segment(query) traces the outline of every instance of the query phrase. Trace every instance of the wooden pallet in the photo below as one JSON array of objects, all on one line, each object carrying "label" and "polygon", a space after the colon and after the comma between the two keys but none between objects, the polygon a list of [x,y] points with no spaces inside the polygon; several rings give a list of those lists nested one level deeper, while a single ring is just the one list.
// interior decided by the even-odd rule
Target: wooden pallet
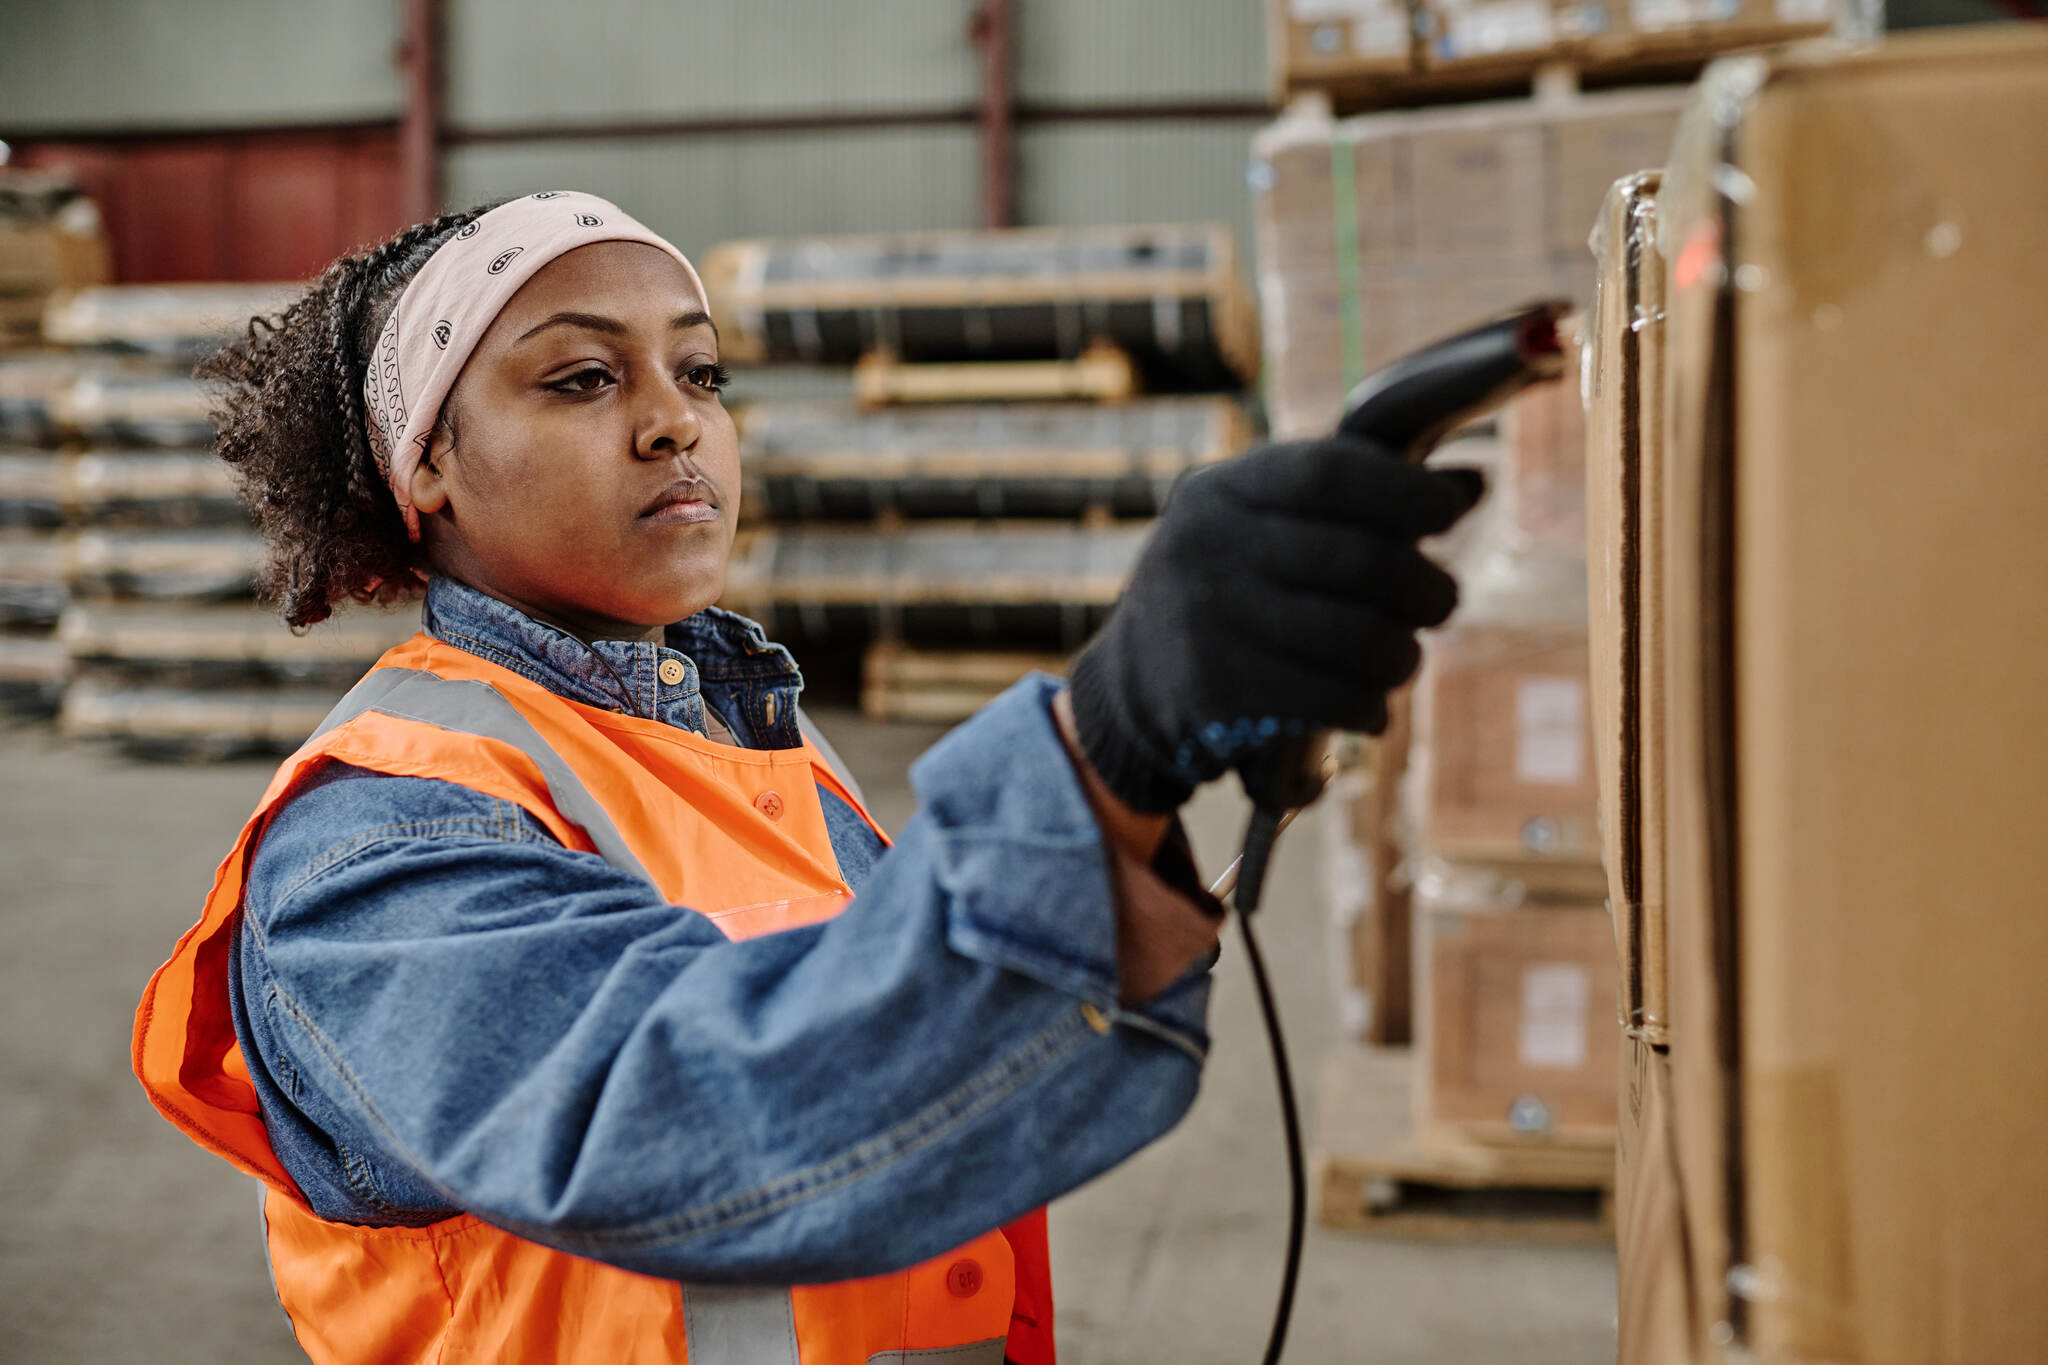
[{"label": "wooden pallet", "polygon": [[1306,100],[1342,115],[1452,103],[1533,97],[1543,99],[1578,91],[1636,85],[1693,83],[1708,62],[1729,53],[1775,45],[1826,31],[1827,24],[1800,26],[1703,28],[1660,35],[1638,35],[1629,42],[1592,41],[1443,62],[1432,56],[1422,38],[1409,62],[1361,62],[1348,71],[1275,73],[1275,98],[1283,106]]},{"label": "wooden pallet", "polygon": [[1563,1143],[1481,1144],[1438,1133],[1417,1133],[1413,1119],[1413,1057],[1406,1049],[1359,1046],[1340,1049],[1326,1063],[1321,1091],[1321,1120],[1315,1157],[1316,1212],[1324,1226],[1390,1237],[1440,1241],[1508,1241],[1559,1244],[1598,1244],[1613,1240],[1614,1161],[1612,1150]]},{"label": "wooden pallet", "polygon": [[947,651],[910,648],[896,641],[879,641],[869,646],[864,657],[861,708],[871,719],[947,723],[962,721],[1033,670],[1063,675],[1068,661],[1065,655],[1019,651]]},{"label": "wooden pallet", "polygon": [[1101,402],[1123,402],[1134,396],[1138,387],[1137,371],[1129,356],[1115,345],[1097,341],[1070,360],[1021,360],[909,364],[882,350],[868,352],[854,367],[854,386],[857,403],[868,409],[901,404],[930,403],[1087,400]]}]

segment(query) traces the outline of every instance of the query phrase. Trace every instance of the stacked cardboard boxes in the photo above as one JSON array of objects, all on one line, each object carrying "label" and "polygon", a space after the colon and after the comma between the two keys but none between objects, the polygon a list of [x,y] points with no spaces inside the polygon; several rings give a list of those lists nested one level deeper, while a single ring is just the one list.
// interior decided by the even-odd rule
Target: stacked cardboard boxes
[{"label": "stacked cardboard boxes", "polygon": [[1483,318],[1541,297],[1589,297],[1592,283],[1583,241],[1609,183],[1621,175],[1662,160],[1684,100],[1681,90],[1652,89],[1589,95],[1558,102],[1520,100],[1336,120],[1311,112],[1289,114],[1263,131],[1255,142],[1253,176],[1260,291],[1265,320],[1268,407],[1275,434],[1291,438],[1330,429],[1351,386],[1385,361]]},{"label": "stacked cardboard boxes", "polygon": [[2038,1235],[2048,1176],[2038,1125],[2048,1092],[2044,844],[2048,556],[2048,405],[2034,314],[2048,282],[2037,240],[2048,200],[2048,38],[2009,28],[1729,61],[1708,73],[1662,181],[1622,185],[1609,205],[1591,413],[1595,473],[1589,482],[1604,787],[1611,793],[1611,887],[1625,964],[1621,1337],[1624,1362],[1757,1360],[1925,1365],[2048,1358],[2048,1257]]},{"label": "stacked cardboard boxes", "polygon": [[1510,475],[1454,563],[1463,583],[1460,613],[1450,626],[1429,638],[1416,688],[1414,742],[1408,765],[1419,1047],[1417,1108],[1424,1129],[1492,1143],[1604,1146],[1612,1142],[1616,1118],[1615,1057],[1608,1005],[1616,988],[1611,935],[1603,906],[1587,671],[1583,542],[1533,538],[1520,529],[1522,500],[1511,462]]},{"label": "stacked cardboard boxes", "polygon": [[66,655],[52,632],[65,595],[57,536],[65,515],[65,466],[57,451],[51,399],[77,377],[72,357],[40,350],[42,315],[53,292],[104,281],[109,257],[96,206],[65,176],[0,169],[0,705],[37,715],[55,709],[68,675]]}]

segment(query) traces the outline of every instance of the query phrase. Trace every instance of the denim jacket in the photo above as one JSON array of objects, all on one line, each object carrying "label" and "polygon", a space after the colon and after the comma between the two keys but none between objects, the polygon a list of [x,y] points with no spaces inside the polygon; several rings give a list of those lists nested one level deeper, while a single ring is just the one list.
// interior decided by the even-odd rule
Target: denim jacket
[{"label": "denim jacket", "polygon": [[[1048,710],[1056,683],[1037,676],[1019,684],[931,749],[911,770],[921,809],[886,850],[851,809],[827,794],[828,830],[855,900],[827,922],[736,943],[638,878],[560,844],[520,806],[454,784],[328,764],[275,814],[252,856],[231,978],[231,1010],[275,1152],[319,1215],[367,1225],[422,1225],[468,1211],[531,1240],[634,1270],[691,1281],[820,1282],[881,1273],[932,1258],[1087,1181],[1170,1129],[1193,1099],[1206,1050],[1207,959],[1142,1007],[1121,1007],[1108,855]],[[424,629],[575,700],[703,732],[707,706],[748,746],[794,747],[801,679],[789,655],[748,620],[714,609],[669,627],[664,642],[583,642],[449,579],[433,581]],[[679,683],[660,682],[659,664],[681,662]]]}]

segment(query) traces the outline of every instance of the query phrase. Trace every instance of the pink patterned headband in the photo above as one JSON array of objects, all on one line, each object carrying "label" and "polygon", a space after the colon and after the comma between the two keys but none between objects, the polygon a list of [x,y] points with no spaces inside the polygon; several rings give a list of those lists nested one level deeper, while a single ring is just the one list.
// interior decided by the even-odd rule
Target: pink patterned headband
[{"label": "pink patterned headband", "polygon": [[674,246],[602,198],[574,191],[543,191],[503,204],[474,220],[441,245],[402,292],[378,340],[364,380],[367,437],[415,542],[421,537],[419,518],[408,489],[451,388],[491,323],[524,284],[551,261],[576,248],[606,241],[642,242],[663,249],[681,263],[693,285],[702,288],[692,264]]}]

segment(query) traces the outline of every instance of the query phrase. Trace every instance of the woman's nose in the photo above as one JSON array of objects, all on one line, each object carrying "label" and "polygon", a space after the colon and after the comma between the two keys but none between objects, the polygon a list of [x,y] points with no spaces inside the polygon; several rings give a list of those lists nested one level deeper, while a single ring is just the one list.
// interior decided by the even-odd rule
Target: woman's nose
[{"label": "woman's nose", "polygon": [[702,422],[689,396],[680,390],[674,381],[656,378],[641,385],[643,392],[638,401],[640,409],[636,438],[636,455],[643,460],[661,459],[692,451],[701,436]]}]

